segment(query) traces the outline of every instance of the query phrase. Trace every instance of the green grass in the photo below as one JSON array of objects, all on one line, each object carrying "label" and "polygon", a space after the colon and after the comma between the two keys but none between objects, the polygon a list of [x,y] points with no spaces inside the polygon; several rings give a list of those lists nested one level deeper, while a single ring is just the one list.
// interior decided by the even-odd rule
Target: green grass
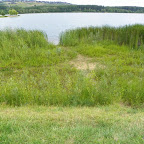
[{"label": "green grass", "polygon": [[131,25],[133,26],[116,27],[111,27],[107,26],[103,27],[97,27],[81,28],[74,30],[69,30],[61,34],[60,40],[60,44],[66,46],[74,46],[79,44],[80,43],[87,43],[98,42],[109,41],[119,45],[126,45],[133,49],[144,48],[144,26],[142,25]]},{"label": "green grass", "polygon": [[[127,43],[118,43],[117,39],[111,40],[106,38],[102,41],[99,36],[92,34],[89,39],[89,32],[84,35],[82,28],[78,30],[81,35],[77,42],[77,30],[73,31],[67,32],[61,36],[60,45],[54,45],[48,42],[46,34],[40,31],[27,31],[22,29],[14,30],[8,30],[0,31],[0,143],[3,144],[35,144],[56,143],[65,144],[85,144],[89,143],[94,144],[110,144],[114,143],[125,144],[142,144],[144,141],[144,119],[144,52],[142,43],[137,47],[132,47]],[[81,66],[91,64],[95,65],[95,69],[79,69],[70,62],[79,63]],[[80,55],[84,59],[77,59]],[[143,31],[139,32],[143,35]],[[135,35],[130,36],[135,38]]]},{"label": "green grass", "polygon": [[5,67],[4,68],[8,67],[10,68],[15,67],[20,68],[24,67],[43,66],[47,66],[61,62],[68,58],[67,54],[69,54],[70,53],[65,54],[61,48],[57,48],[52,44],[48,43],[46,34],[42,33],[44,32],[36,31],[26,31],[22,29],[18,29],[20,30],[10,30],[0,31],[0,40],[1,38],[0,45],[0,62],[1,60],[0,66],[1,68]]},{"label": "green grass", "polygon": [[[19,30],[10,30],[0,31],[0,79],[1,83],[0,88],[0,103],[4,103],[8,105],[18,106],[27,105],[44,105],[51,106],[49,105],[62,106],[86,106],[107,105],[121,102],[127,105],[143,107],[144,97],[144,78],[144,58],[144,51],[141,49],[131,49],[127,46],[123,45],[122,46],[111,42],[101,42],[97,43],[93,42],[88,44],[82,43],[72,47],[68,47],[56,46],[48,42],[45,33],[38,31],[26,31],[21,29]],[[94,70],[78,70],[68,62],[80,54],[92,58],[92,63],[99,63]]]},{"label": "green grass", "polygon": [[18,107],[12,108],[14,107],[9,107],[2,105],[4,106],[0,106],[0,140],[1,144],[21,144],[19,143],[28,144],[26,143],[33,144],[57,143],[62,144],[89,144],[87,143],[96,144],[103,144],[101,143],[110,144],[114,143],[125,144],[142,144],[144,141],[144,127],[143,123],[144,111],[141,109],[134,109],[120,105],[106,106],[99,106],[95,108],[87,107],[40,107],[36,106]]},{"label": "green grass", "polygon": [[[80,54],[88,57],[93,58],[93,62],[98,62],[106,67],[103,69],[97,67],[93,73],[93,78],[98,86],[98,91],[93,95],[98,95],[99,98],[102,97],[110,98],[110,103],[116,101],[122,101],[128,104],[133,105],[140,105],[144,103],[144,96],[143,98],[144,93],[143,89],[144,73],[143,68],[144,70],[144,44],[143,46],[144,38],[144,25],[135,25],[133,26],[128,26],[117,28],[106,27],[98,28],[83,28],[74,30],[70,30],[66,32],[61,34],[60,41],[61,45],[69,47],[75,51]],[[97,86],[94,87],[97,89]]]}]

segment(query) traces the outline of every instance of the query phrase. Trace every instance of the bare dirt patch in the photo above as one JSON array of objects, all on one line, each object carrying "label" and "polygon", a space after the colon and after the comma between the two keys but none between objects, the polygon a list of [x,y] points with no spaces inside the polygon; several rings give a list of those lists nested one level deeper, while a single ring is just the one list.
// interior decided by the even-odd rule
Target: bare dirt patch
[{"label": "bare dirt patch", "polygon": [[80,70],[93,70],[97,67],[103,68],[106,66],[99,64],[101,63],[94,62],[90,62],[94,59],[90,58],[80,55],[78,55],[77,58],[69,62],[69,63],[75,67],[76,68]]}]

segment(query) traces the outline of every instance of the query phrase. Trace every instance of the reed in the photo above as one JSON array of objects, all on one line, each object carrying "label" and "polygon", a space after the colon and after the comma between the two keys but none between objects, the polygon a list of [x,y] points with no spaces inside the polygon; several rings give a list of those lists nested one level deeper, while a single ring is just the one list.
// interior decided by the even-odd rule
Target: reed
[{"label": "reed", "polygon": [[142,25],[131,25],[133,26],[115,27],[108,27],[110,26],[98,27],[81,28],[74,30],[69,30],[61,34],[60,39],[60,44],[64,46],[73,46],[77,45],[81,43],[88,43],[97,42],[110,41],[115,43],[119,45],[126,45],[133,49],[144,48],[144,26]]}]

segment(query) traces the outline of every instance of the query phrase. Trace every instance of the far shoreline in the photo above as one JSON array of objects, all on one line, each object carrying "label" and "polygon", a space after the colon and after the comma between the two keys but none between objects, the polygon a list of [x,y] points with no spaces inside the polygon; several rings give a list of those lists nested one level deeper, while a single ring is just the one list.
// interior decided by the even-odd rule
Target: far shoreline
[{"label": "far shoreline", "polygon": [[49,12],[47,13],[20,13],[17,15],[10,15],[0,16],[0,18],[4,18],[11,17],[9,18],[17,17],[21,15],[30,14],[53,14],[56,13],[54,14],[59,13],[70,13],[68,14],[73,13],[89,13],[102,14],[144,14],[144,13],[120,13],[116,12],[118,13],[106,12]]},{"label": "far shoreline", "polygon": [[0,18],[4,18],[11,17],[17,17],[21,15],[7,15],[5,16],[0,16]]},{"label": "far shoreline", "polygon": [[114,13],[110,12],[49,12],[45,13],[19,13],[19,15],[30,14],[46,14],[59,13],[90,13],[103,14],[144,14],[144,13],[124,13],[112,12]]}]

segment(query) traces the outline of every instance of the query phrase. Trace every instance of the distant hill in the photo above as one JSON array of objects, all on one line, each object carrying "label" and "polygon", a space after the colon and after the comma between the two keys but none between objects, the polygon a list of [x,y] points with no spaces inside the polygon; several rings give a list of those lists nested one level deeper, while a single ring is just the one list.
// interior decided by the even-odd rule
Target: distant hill
[{"label": "distant hill", "polygon": [[7,2],[35,2],[37,0],[0,0],[0,1]]},{"label": "distant hill", "polygon": [[71,5],[73,4],[65,2],[55,1],[54,2],[48,1],[36,1],[37,3],[41,3],[54,4],[62,4],[67,5]]},{"label": "distant hill", "polygon": [[69,3],[61,2],[53,2],[45,1],[25,0],[20,0],[25,2],[15,2],[19,0],[2,0],[5,1],[11,1],[9,2],[4,2],[0,3],[0,14],[2,10],[3,11],[7,14],[10,9],[15,9],[19,14],[30,13],[47,13],[64,12],[88,12],[105,13],[144,13],[144,7],[134,7],[130,6],[116,7],[103,6],[93,5],[74,5]]},{"label": "distant hill", "polygon": [[0,2],[9,2],[13,3],[20,2],[34,2],[41,3],[54,4],[59,4],[70,5],[70,3],[57,1],[52,2],[50,1],[43,1],[29,0],[0,0]]}]

